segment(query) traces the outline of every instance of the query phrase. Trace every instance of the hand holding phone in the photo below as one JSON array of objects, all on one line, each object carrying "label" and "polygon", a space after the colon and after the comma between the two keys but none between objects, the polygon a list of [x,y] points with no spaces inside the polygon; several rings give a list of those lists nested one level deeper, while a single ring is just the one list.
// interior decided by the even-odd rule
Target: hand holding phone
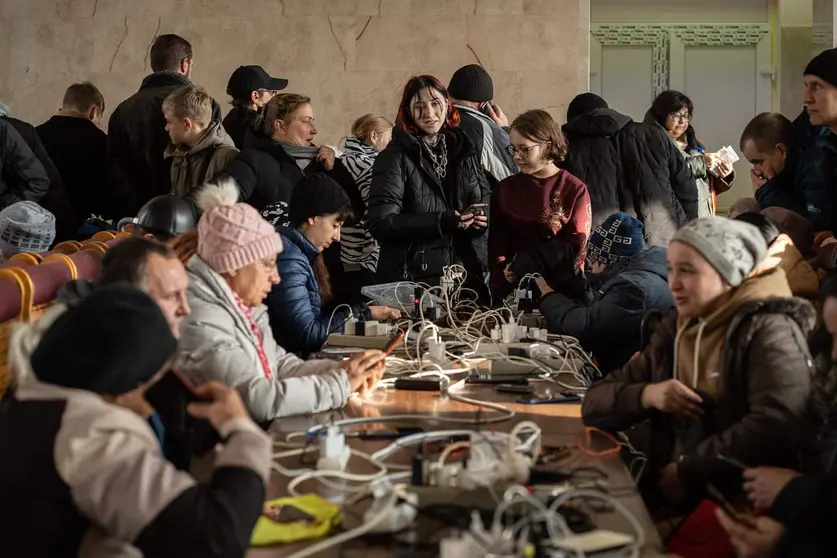
[{"label": "hand holding phone", "polygon": [[364,391],[370,388],[369,383],[370,378],[374,383],[379,377],[381,372],[385,366],[385,362],[386,356],[384,352],[377,350],[365,350],[351,358],[340,363],[340,367],[346,372],[352,392]]},{"label": "hand holding phone", "polygon": [[708,483],[706,488],[710,500],[719,505],[730,518],[737,523],[743,525],[750,527],[755,528],[755,524],[751,518],[741,513],[733,507],[716,486],[710,483]]},{"label": "hand holding phone", "polygon": [[195,418],[208,420],[216,430],[220,430],[222,426],[230,420],[241,418],[251,418],[242,401],[238,391],[213,380],[195,388],[193,392],[199,401],[187,404],[187,411]]},{"label": "hand holding phone", "polygon": [[471,215],[475,217],[481,216],[485,216],[488,205],[487,203],[475,203],[468,207],[462,215],[464,216]]}]

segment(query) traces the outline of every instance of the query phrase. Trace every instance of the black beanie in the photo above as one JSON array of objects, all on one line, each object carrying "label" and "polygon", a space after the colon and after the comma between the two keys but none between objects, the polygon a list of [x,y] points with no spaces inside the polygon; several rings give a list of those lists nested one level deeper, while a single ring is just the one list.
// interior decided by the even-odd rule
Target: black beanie
[{"label": "black beanie", "polygon": [[454,73],[450,80],[448,91],[452,98],[461,100],[481,103],[490,101],[494,98],[493,83],[491,77],[481,65],[475,64],[471,64],[460,68]]},{"label": "black beanie", "polygon": [[298,227],[309,218],[337,213],[344,213],[344,217],[348,219],[351,212],[351,200],[341,186],[329,176],[323,173],[314,173],[305,176],[293,189],[289,204],[289,220],[294,227]]},{"label": "black beanie", "polygon": [[804,75],[811,75],[819,78],[837,88],[837,48],[833,48],[824,51],[817,55],[809,62],[804,71]]},{"label": "black beanie", "polygon": [[593,93],[583,93],[576,96],[569,104],[567,110],[567,122],[570,122],[579,116],[592,112],[592,110],[609,108],[605,100],[601,97]]},{"label": "black beanie", "polygon": [[177,344],[169,325],[158,305],[149,295],[134,287],[122,284],[102,287],[66,310],[43,335],[31,357],[31,365],[36,377],[42,382],[109,395],[119,395],[133,390],[154,376],[177,350]]}]

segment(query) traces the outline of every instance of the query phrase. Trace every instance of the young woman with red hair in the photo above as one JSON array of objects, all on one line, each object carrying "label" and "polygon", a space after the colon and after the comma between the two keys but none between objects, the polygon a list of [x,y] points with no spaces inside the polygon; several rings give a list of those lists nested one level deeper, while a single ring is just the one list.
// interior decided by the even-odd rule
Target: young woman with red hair
[{"label": "young woman with red hair", "polygon": [[407,280],[438,283],[445,265],[460,264],[467,269],[470,286],[487,297],[484,280],[487,256],[487,206],[490,196],[490,189],[474,147],[459,127],[459,114],[445,88],[435,77],[424,75],[411,78],[404,89],[391,142],[378,156],[373,167],[368,212],[368,228],[381,245],[377,274],[380,282]]}]

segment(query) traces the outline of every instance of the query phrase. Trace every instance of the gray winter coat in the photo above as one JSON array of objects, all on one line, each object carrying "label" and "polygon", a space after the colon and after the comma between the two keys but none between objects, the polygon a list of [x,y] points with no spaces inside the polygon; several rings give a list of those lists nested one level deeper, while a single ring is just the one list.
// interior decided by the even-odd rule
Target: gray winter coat
[{"label": "gray winter coat", "polygon": [[266,356],[274,377],[269,380],[263,373],[257,350],[257,341],[245,317],[236,304],[232,291],[223,278],[196,255],[186,265],[190,280],[187,294],[192,313],[182,323],[180,345],[181,371],[196,383],[216,380],[238,389],[252,417],[259,423],[290,415],[320,412],[344,406],[351,394],[347,376],[334,361],[304,361],[277,345],[271,331],[266,308],[263,304],[254,310],[253,317],[260,331]]}]

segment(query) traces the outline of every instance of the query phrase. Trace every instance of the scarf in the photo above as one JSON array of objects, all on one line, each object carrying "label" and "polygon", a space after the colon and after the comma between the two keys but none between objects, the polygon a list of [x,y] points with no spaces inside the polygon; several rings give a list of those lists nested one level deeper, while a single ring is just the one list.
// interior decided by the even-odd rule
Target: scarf
[{"label": "scarf", "polygon": [[282,148],[296,163],[303,172],[316,158],[319,151],[319,146],[301,146],[284,142],[279,142]]}]

